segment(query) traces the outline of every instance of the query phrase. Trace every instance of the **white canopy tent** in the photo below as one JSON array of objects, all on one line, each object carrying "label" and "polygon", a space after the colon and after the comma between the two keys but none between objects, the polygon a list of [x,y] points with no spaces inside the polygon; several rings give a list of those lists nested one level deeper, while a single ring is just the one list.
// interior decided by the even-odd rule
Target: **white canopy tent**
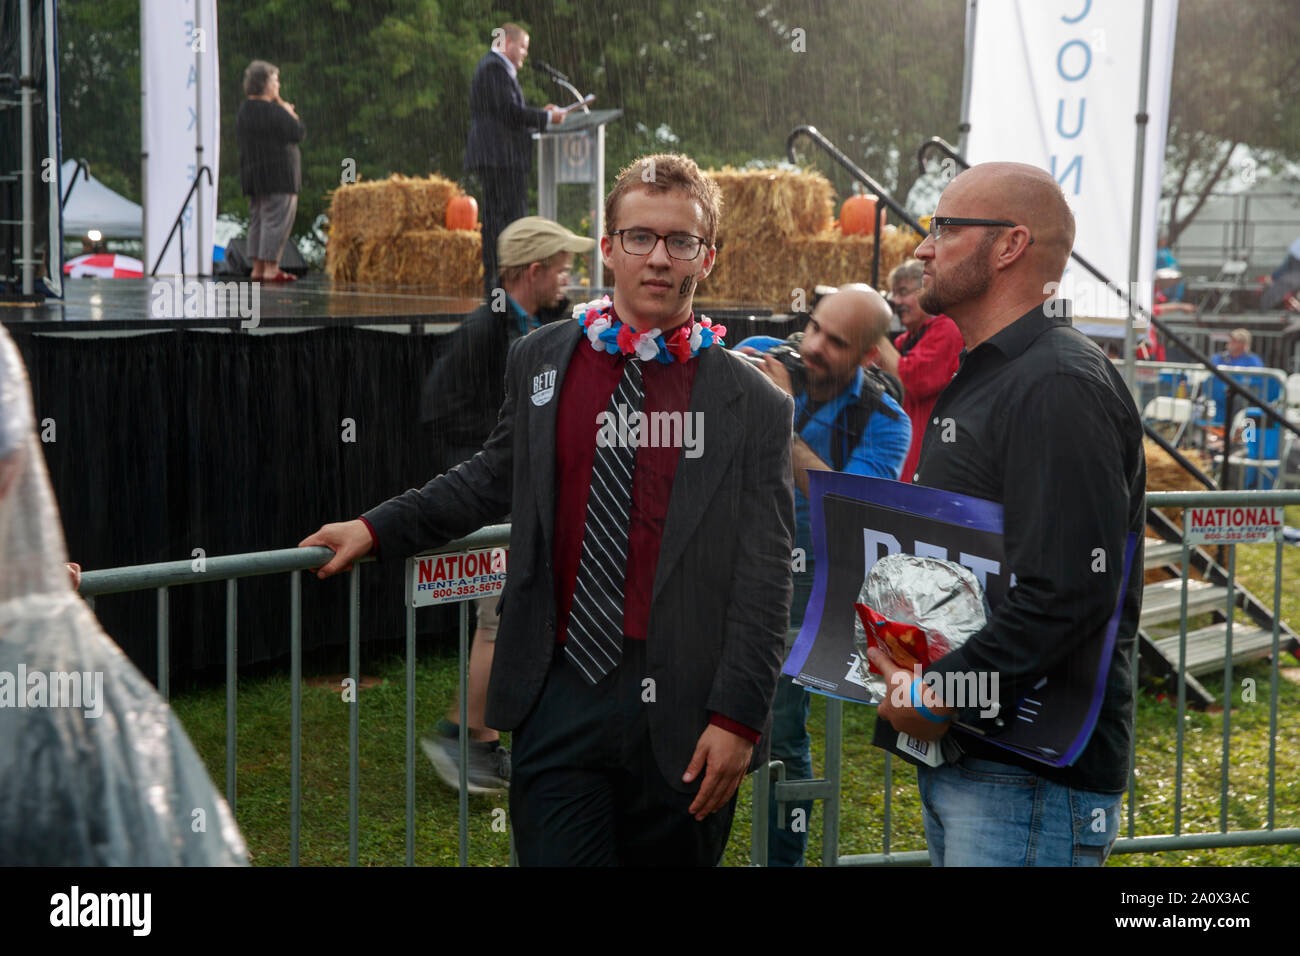
[{"label": "white canopy tent", "polygon": [[[84,175],[78,176],[63,212],[64,237],[71,239],[83,236],[91,229],[98,229],[105,238],[141,239],[143,210],[140,205],[117,193],[92,176],[88,178]],[[69,160],[61,164],[62,183],[69,183],[77,164]]]}]

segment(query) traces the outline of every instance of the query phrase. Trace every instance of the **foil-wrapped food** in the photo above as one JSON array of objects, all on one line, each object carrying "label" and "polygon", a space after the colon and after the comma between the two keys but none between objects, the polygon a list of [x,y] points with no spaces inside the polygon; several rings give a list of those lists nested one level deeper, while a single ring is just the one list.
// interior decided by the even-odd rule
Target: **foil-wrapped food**
[{"label": "foil-wrapped food", "polygon": [[972,571],[954,561],[896,553],[878,560],[867,575],[856,602],[855,645],[858,654],[857,673],[879,704],[889,690],[883,676],[871,666],[866,654],[868,647],[879,646],[887,651],[896,664],[910,671],[918,664],[923,669],[959,646],[984,627],[987,615],[983,589]]}]

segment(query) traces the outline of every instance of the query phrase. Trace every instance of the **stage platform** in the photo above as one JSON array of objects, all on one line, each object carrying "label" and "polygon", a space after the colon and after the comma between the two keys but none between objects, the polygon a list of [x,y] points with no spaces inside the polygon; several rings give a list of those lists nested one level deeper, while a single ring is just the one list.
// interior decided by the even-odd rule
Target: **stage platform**
[{"label": "stage platform", "polygon": [[[335,283],[319,273],[310,273],[294,283],[257,283],[255,298],[251,282],[219,277],[181,283],[174,277],[134,279],[77,278],[64,281],[64,299],[48,299],[42,303],[0,302],[0,321],[33,332],[80,331],[102,332],[147,330],[151,328],[241,328],[252,333],[335,326],[425,326],[425,332],[450,331],[483,300],[440,296],[421,288]],[[725,322],[752,316],[759,320],[772,315],[772,309],[738,303],[722,303],[699,299],[701,310]],[[588,301],[607,291],[573,287],[566,292],[572,302]],[[192,297],[195,304],[203,298],[202,314],[185,317],[185,299]],[[256,326],[239,313],[240,304],[247,311],[256,302]],[[238,298],[230,284],[239,283]]]},{"label": "stage platform", "polygon": [[[0,303],[0,316],[28,365],[49,475],[56,492],[71,559],[89,570],[193,557],[195,547],[210,556],[291,547],[326,521],[347,519],[409,487],[418,487],[436,473],[437,439],[426,427],[425,385],[452,332],[479,303],[478,299],[441,297],[419,289],[332,284],[318,273],[290,284],[259,284],[255,324],[236,315],[178,318],[175,288],[156,319],[154,304],[168,293],[151,279],[74,279],[65,284],[66,298],[37,304]],[[224,673],[224,586],[174,588],[169,597],[172,688]],[[243,580],[238,592],[240,666],[281,666],[290,650],[286,577]],[[346,665],[347,587],[303,577],[303,659],[327,672]],[[404,584],[399,561],[362,575],[365,649],[400,650],[404,636]],[[102,596],[95,609],[111,635],[146,674],[156,673],[156,594]],[[727,326],[729,343],[753,334],[787,335],[800,319],[753,309],[704,309]],[[455,611],[421,614],[421,631],[455,633]],[[597,297],[580,286],[567,293],[577,303]],[[221,305],[241,305],[239,286]]]}]

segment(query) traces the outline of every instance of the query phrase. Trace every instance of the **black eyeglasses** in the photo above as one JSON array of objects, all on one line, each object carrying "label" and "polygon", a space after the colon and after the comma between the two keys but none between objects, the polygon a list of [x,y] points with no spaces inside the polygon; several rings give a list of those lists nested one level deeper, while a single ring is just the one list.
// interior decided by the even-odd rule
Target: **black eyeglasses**
[{"label": "black eyeglasses", "polygon": [[[940,238],[946,228],[957,226],[1014,227],[1021,225],[1012,221],[971,218],[932,216],[929,225],[929,235],[935,239]],[[1034,244],[1032,235],[1028,243]]]},{"label": "black eyeglasses", "polygon": [[642,256],[650,254],[662,238],[669,256],[675,259],[687,261],[695,259],[706,241],[701,237],[680,233],[661,235],[646,229],[635,228],[614,231],[609,235],[618,236],[623,249],[628,254]]}]

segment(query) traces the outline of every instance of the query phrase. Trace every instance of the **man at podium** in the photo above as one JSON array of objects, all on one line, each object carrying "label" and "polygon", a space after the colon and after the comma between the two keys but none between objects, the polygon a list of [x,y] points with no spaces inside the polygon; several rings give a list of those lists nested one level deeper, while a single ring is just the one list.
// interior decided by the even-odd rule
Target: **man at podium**
[{"label": "man at podium", "polygon": [[497,244],[500,233],[508,224],[527,215],[527,181],[532,161],[532,129],[541,130],[563,121],[563,115],[553,103],[540,109],[527,107],[516,73],[528,55],[529,36],[519,25],[508,23],[493,31],[493,44],[477,65],[471,84],[470,99],[471,122],[464,163],[467,170],[477,173],[483,184],[482,252],[485,297],[497,286]]}]

